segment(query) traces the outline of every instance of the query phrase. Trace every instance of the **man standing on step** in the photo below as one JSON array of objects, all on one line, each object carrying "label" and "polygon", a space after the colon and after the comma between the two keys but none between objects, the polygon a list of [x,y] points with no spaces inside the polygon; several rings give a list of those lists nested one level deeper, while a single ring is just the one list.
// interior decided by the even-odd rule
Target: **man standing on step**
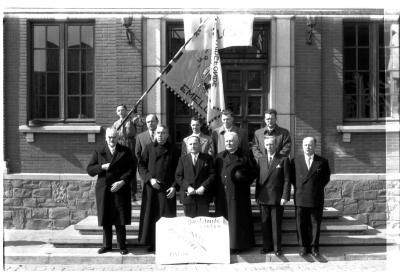
[{"label": "man standing on step", "polygon": [[112,128],[107,128],[106,133],[106,145],[94,152],[90,161],[87,167],[87,173],[91,176],[97,176],[97,180],[95,190],[98,220],[98,225],[103,227],[103,246],[98,251],[99,255],[112,250],[112,225],[115,225],[118,246],[122,255],[129,254],[126,245],[126,229],[125,225],[131,225],[131,186],[130,182],[134,173],[133,167],[134,163],[130,148],[118,144],[118,132]]},{"label": "man standing on step", "polygon": [[304,153],[294,158],[291,163],[291,181],[294,186],[294,199],[296,210],[296,221],[298,238],[301,249],[300,256],[306,256],[309,252],[315,257],[319,257],[319,246],[320,228],[323,214],[324,198],[324,188],[330,180],[330,170],[328,161],[315,153],[315,149],[317,141],[314,137],[307,137],[303,139],[303,151]]},{"label": "man standing on step", "polygon": [[143,189],[140,215],[139,234],[139,244],[149,245],[148,251],[151,252],[155,250],[155,232],[156,222],[162,217],[176,217],[176,200],[175,193],[178,186],[175,181],[175,174],[176,166],[179,156],[175,147],[168,139],[168,130],[166,126],[158,125],[155,131],[155,141],[146,146],[139,161],[139,173],[144,184]]},{"label": "man standing on step", "polygon": [[263,243],[263,247],[259,253],[264,254],[274,251],[276,256],[282,256],[281,241],[281,230],[283,213],[284,209],[283,205],[287,203],[290,199],[290,163],[289,159],[276,152],[277,146],[276,141],[276,137],[272,136],[266,136],[264,140],[266,155],[261,156],[259,159],[259,177],[256,184],[256,192],[255,197],[260,208]]},{"label": "man standing on step", "polygon": [[257,162],[260,156],[267,154],[264,147],[264,136],[275,136],[277,144],[277,152],[283,156],[288,157],[290,153],[291,149],[291,140],[289,131],[287,129],[280,127],[276,124],[277,120],[277,111],[274,109],[270,109],[265,112],[265,122],[266,126],[255,131],[254,135],[253,144],[251,148],[253,153],[253,155]]},{"label": "man standing on step", "polygon": [[184,206],[184,212],[186,217],[209,216],[209,204],[212,199],[211,189],[215,176],[213,162],[213,158],[208,154],[200,152],[200,137],[192,135],[187,138],[186,143],[187,150],[189,153],[181,157],[179,160],[175,175],[175,179],[180,187],[180,192],[181,202]]}]

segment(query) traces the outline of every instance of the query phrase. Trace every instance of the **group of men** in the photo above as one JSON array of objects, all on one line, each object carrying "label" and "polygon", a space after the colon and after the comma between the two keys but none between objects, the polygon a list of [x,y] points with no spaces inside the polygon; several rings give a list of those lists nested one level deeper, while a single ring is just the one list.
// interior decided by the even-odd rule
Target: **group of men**
[{"label": "group of men", "polygon": [[327,160],[315,154],[316,139],[312,137],[303,138],[303,149],[304,153],[290,160],[291,140],[289,132],[276,124],[277,112],[272,109],[265,112],[265,120],[266,126],[255,131],[252,145],[249,149],[246,131],[234,125],[231,111],[224,111],[221,118],[222,126],[212,131],[211,137],[201,132],[201,122],[196,116],[191,119],[192,134],[183,139],[181,154],[169,138],[168,127],[159,125],[157,115],[149,114],[146,118],[147,129],[136,137],[134,157],[128,148],[118,144],[118,131],[114,128],[106,129],[106,145],[94,152],[87,168],[89,175],[98,177],[96,185],[96,199],[98,214],[98,224],[103,227],[103,246],[98,250],[99,254],[112,250],[112,224],[116,229],[118,246],[122,255],[127,254],[125,225],[131,223],[130,179],[136,174],[135,163],[142,182],[142,198],[138,239],[140,244],[147,245],[150,252],[155,251],[155,225],[159,218],[176,216],[176,196],[178,191],[187,217],[209,216],[210,203],[215,202],[215,216],[224,216],[229,224],[230,248],[235,253],[254,246],[254,232],[251,205],[251,183],[256,182],[255,198],[260,208],[263,239],[262,255],[272,251],[278,256],[282,256],[281,239],[281,229],[284,206],[290,199],[292,184],[294,188],[294,199],[296,210],[296,223],[301,257],[311,253],[315,256],[319,256],[319,238],[324,200],[324,188],[330,178],[330,172]]}]

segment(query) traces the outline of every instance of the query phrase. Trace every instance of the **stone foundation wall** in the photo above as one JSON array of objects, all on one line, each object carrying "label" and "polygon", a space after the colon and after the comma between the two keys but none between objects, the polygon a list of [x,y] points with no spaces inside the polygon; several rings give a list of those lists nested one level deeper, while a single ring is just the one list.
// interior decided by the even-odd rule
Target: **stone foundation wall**
[{"label": "stone foundation wall", "polygon": [[325,207],[331,206],[340,211],[344,215],[349,215],[364,223],[373,227],[382,228],[386,227],[386,223],[388,218],[387,209],[387,196],[388,192],[386,184],[386,175],[370,174],[361,174],[357,175],[341,174],[331,175],[331,180],[325,188]]},{"label": "stone foundation wall", "polygon": [[4,228],[29,229],[62,229],[76,223],[90,215],[96,215],[95,193],[94,189],[95,183],[95,179],[85,175],[58,175],[17,174],[13,175],[5,175],[3,184],[4,188],[3,203],[3,222]]}]

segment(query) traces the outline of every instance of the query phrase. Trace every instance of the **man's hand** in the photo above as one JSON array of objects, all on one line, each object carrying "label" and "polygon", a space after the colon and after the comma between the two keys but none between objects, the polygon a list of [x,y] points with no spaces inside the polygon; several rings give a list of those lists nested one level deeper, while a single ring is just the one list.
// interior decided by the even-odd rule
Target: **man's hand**
[{"label": "man's hand", "polygon": [[280,202],[280,204],[281,206],[285,205],[288,201],[287,200],[282,198]]},{"label": "man's hand", "polygon": [[152,178],[151,177],[150,182],[151,184],[154,189],[159,190],[160,188],[160,181],[156,180],[158,179]]},{"label": "man's hand", "polygon": [[106,170],[107,171],[109,167],[110,163],[105,163],[107,164],[102,164],[101,166],[102,170]]},{"label": "man's hand", "polygon": [[197,195],[203,195],[205,191],[205,190],[204,186],[201,186],[195,191]]},{"label": "man's hand", "polygon": [[167,195],[165,196],[169,199],[170,199],[174,197],[175,196],[175,192],[177,190],[173,187],[170,187],[170,188],[166,190]]},{"label": "man's hand", "polygon": [[186,194],[187,196],[194,195],[196,192],[193,187],[189,186],[188,186]]},{"label": "man's hand", "polygon": [[123,180],[119,180],[121,181],[114,182],[111,186],[111,192],[113,192],[113,193],[118,191],[125,183],[125,181]]}]

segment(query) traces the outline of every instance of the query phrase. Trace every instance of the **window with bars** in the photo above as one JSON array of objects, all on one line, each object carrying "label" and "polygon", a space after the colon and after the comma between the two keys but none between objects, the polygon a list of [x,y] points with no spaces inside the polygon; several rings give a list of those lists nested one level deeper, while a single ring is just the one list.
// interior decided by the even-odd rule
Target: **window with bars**
[{"label": "window with bars", "polygon": [[47,121],[66,122],[94,120],[94,24],[86,22],[85,23],[73,22],[31,22],[31,81],[30,85],[31,95],[31,109],[30,118]]},{"label": "window with bars", "polygon": [[345,120],[370,121],[397,119],[399,118],[399,56],[398,23],[376,22],[344,22],[343,31],[343,61],[344,93],[343,97],[344,101],[344,116]]}]

